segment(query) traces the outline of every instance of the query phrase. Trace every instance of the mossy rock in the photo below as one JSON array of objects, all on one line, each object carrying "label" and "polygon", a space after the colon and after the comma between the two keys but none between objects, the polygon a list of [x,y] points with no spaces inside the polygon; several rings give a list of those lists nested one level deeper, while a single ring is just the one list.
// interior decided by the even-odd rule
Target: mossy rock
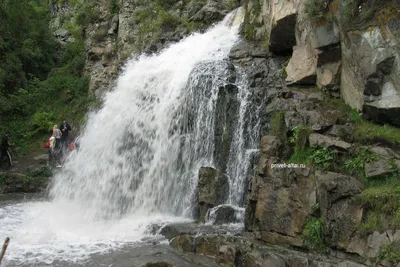
[{"label": "mossy rock", "polygon": [[28,170],[24,173],[4,173],[0,175],[0,193],[34,193],[42,191],[47,187],[49,180],[51,176],[51,171],[48,167],[43,167],[33,170]]}]

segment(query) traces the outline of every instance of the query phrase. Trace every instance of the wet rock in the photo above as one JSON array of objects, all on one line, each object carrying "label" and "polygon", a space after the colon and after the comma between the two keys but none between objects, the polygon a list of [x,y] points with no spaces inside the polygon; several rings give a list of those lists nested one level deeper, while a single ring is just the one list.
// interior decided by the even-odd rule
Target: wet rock
[{"label": "wet rock", "polygon": [[238,223],[240,222],[240,217],[243,217],[238,213],[243,213],[243,211],[237,209],[229,205],[222,205],[212,208],[214,209],[210,209],[207,215],[207,222],[211,222],[213,224],[217,225],[221,224]]},{"label": "wet rock", "polygon": [[174,227],[174,225],[166,225],[161,229],[160,234],[164,236],[169,240],[170,240],[177,236],[181,233],[178,229],[179,228]]},{"label": "wet rock", "polygon": [[25,174],[19,173],[2,173],[1,176],[3,176],[2,182],[0,186],[0,193],[33,193],[40,192],[46,189],[49,182],[49,178],[51,175],[51,173],[35,174],[33,176],[29,176]]},{"label": "wet rock", "polygon": [[223,245],[219,248],[219,252],[216,261],[217,263],[222,264],[227,267],[232,267],[236,266],[235,263],[236,258],[237,254],[237,251],[235,247],[228,245]]},{"label": "wet rock", "polygon": [[200,220],[204,222],[207,210],[220,204],[224,203],[227,196],[228,190],[228,177],[221,172],[213,168],[207,167],[202,167],[199,171],[198,188],[199,192],[198,194],[199,198],[200,210]]},{"label": "wet rock", "polygon": [[393,172],[393,171],[387,161],[383,160],[382,160],[375,162],[371,162],[365,163],[365,174],[367,178],[376,178],[383,177]]},{"label": "wet rock", "polygon": [[309,137],[310,146],[317,146],[327,148],[333,148],[342,150],[346,150],[351,149],[352,145],[348,143],[343,141],[339,138],[336,138],[320,134],[315,133],[311,133]]},{"label": "wet rock", "polygon": [[157,262],[150,262],[140,265],[140,267],[173,267],[173,265],[167,262],[164,262],[161,261]]},{"label": "wet rock", "polygon": [[215,131],[214,135],[215,141],[215,149],[214,156],[215,154],[216,167],[220,170],[224,172],[226,168],[229,157],[231,143],[233,136],[236,123],[237,124],[240,104],[237,97],[238,89],[234,84],[228,84],[224,86],[219,88],[217,101],[216,108]]},{"label": "wet rock", "polygon": [[286,68],[287,76],[286,80],[287,84],[315,84],[317,75],[317,59],[316,54],[312,52],[311,47],[304,45],[294,47],[293,54]]},{"label": "wet rock", "polygon": [[195,248],[194,247],[194,242],[191,236],[187,234],[183,235],[179,235],[174,238],[170,241],[170,245],[175,248],[183,252],[194,252]]},{"label": "wet rock", "polygon": [[222,236],[200,236],[195,239],[195,252],[200,254],[212,256],[217,256],[219,253],[219,249],[222,245],[226,243],[225,238]]}]

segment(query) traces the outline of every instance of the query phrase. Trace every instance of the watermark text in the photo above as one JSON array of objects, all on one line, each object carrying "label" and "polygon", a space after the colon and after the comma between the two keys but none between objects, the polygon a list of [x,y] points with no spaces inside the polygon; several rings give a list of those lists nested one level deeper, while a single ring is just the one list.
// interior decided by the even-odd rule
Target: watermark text
[{"label": "watermark text", "polygon": [[289,163],[290,164],[284,163],[280,163],[278,164],[271,164],[271,169],[278,168],[306,168],[306,165],[305,164],[301,164]]}]

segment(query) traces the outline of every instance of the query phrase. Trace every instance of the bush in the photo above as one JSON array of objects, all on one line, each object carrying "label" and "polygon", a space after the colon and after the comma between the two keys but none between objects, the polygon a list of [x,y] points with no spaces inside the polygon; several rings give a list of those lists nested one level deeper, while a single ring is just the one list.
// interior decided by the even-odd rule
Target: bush
[{"label": "bush", "polygon": [[57,122],[55,114],[51,112],[47,112],[43,111],[41,112],[37,111],[33,116],[31,122],[31,123],[33,130],[32,134],[41,133],[47,133],[51,131],[54,125]]}]

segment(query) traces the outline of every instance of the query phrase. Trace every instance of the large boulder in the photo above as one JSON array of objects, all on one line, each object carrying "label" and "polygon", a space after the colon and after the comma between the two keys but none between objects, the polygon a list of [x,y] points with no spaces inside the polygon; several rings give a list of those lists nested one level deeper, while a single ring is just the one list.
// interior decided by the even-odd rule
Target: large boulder
[{"label": "large boulder", "polygon": [[203,167],[199,169],[198,190],[198,197],[200,208],[200,220],[204,222],[208,209],[224,203],[227,197],[229,184],[227,176],[221,172],[213,168],[209,167]]},{"label": "large boulder", "polygon": [[221,224],[238,223],[242,221],[244,210],[242,209],[237,208],[230,205],[220,205],[209,210],[207,214],[207,216],[206,221],[212,224],[218,225]]},{"label": "large boulder", "polygon": [[310,46],[304,45],[299,46],[295,46],[293,52],[292,58],[290,60],[286,69],[287,76],[286,80],[287,84],[316,84],[317,68],[317,58],[316,54],[312,50]]},{"label": "large boulder", "polygon": [[171,246],[183,252],[194,252],[194,243],[193,239],[190,235],[186,234],[182,235],[179,235],[172,239],[170,243]]},{"label": "large boulder", "polygon": [[246,210],[245,225],[248,230],[252,231],[263,240],[269,243],[276,244],[288,244],[294,246],[302,246],[303,243],[300,236],[305,222],[312,212],[312,205],[316,203],[315,179],[304,169],[271,168],[271,161],[266,164],[268,166],[265,170],[265,177],[259,177],[253,181],[251,196],[251,200]]},{"label": "large boulder", "polygon": [[[317,190],[317,200],[319,204],[321,213],[325,227],[325,232],[330,241],[331,245],[335,246],[342,249],[347,247],[350,241],[350,237],[356,230],[362,219],[362,207],[352,201],[354,196],[362,193],[363,185],[358,180],[352,177],[337,173],[329,172],[316,172]],[[343,214],[348,214],[349,216],[343,218]]]}]

